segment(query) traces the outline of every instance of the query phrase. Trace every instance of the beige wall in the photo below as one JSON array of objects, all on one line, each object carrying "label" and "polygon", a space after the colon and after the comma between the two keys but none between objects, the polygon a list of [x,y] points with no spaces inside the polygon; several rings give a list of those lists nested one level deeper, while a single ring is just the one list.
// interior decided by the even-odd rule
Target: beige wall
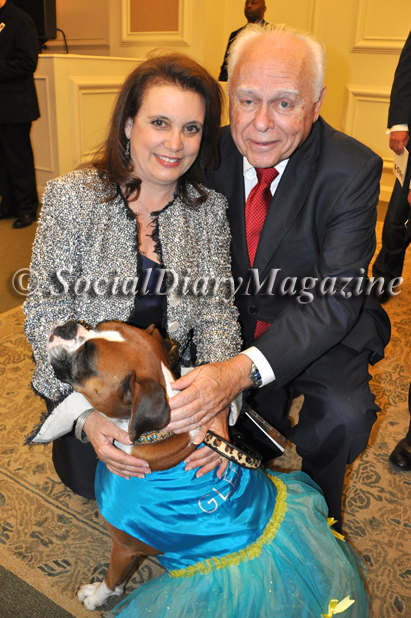
[{"label": "beige wall", "polygon": [[[286,3],[281,0],[267,0],[266,20],[272,23],[285,23],[310,31],[323,40],[327,48],[328,60],[326,79],[327,92],[322,113],[328,122],[369,145],[385,159],[381,198],[388,199],[393,184],[392,159],[385,130],[391,84],[400,51],[411,27],[411,3],[407,0],[397,0],[395,4],[382,0],[296,0]],[[175,49],[187,53],[205,65],[214,76],[218,75],[229,33],[245,23],[242,0],[175,0],[178,5],[178,25],[176,31],[135,33],[129,13],[139,0],[57,0],[58,27],[64,30],[72,53],[143,59],[149,51],[155,48]],[[49,43],[49,53],[63,52],[60,33],[59,41]],[[169,5],[167,0],[158,0],[166,9]]]}]

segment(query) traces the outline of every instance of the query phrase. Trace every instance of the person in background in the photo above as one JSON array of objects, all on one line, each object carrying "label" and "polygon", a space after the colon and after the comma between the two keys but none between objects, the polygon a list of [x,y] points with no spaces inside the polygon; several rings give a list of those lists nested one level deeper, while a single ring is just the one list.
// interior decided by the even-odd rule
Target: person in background
[{"label": "person in background", "polygon": [[[387,284],[394,278],[401,277],[406,250],[411,240],[411,227],[408,223],[410,215],[411,186],[411,158],[409,158],[403,185],[396,179],[394,187],[385,217],[382,235],[382,247],[373,265],[373,277],[383,277],[385,285],[382,294],[378,296],[381,303],[387,302],[390,296],[386,289]],[[388,120],[389,146],[396,155],[401,155],[409,142],[409,128],[411,124],[411,32],[410,32],[400,56],[395,74],[391,92]]]},{"label": "person in background", "polygon": [[227,61],[230,48],[237,35],[246,28],[249,23],[256,24],[266,25],[267,22],[263,19],[266,9],[265,0],[246,0],[244,9],[244,13],[248,23],[230,34],[229,39],[224,57],[223,63],[220,70],[219,81],[226,82],[227,80]]},{"label": "person in background", "polygon": [[30,137],[31,125],[40,115],[33,74],[37,67],[39,47],[38,33],[34,22],[29,15],[15,6],[11,0],[0,0],[0,193],[1,197],[0,210],[0,218],[16,218],[13,224],[14,229],[27,227],[35,221],[38,204],[34,160]]},{"label": "person in background", "polygon": [[[398,443],[392,452],[389,457],[389,461],[398,469],[402,471],[411,471],[411,420],[406,436],[401,440]],[[408,408],[411,415],[411,383],[408,396]]]}]

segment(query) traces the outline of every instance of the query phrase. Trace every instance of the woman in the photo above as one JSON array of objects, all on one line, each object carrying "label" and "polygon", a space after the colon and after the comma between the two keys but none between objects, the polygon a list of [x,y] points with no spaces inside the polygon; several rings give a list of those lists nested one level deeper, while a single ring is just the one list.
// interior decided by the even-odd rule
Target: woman
[{"label": "woman", "polygon": [[[88,410],[90,404],[56,379],[47,361],[46,346],[49,332],[55,324],[69,319],[82,320],[93,326],[103,320],[116,319],[144,326],[154,322],[178,343],[183,363],[188,363],[192,355],[191,343],[195,343],[197,364],[227,359],[239,352],[240,340],[233,301],[215,284],[207,295],[205,281],[230,277],[229,254],[229,232],[225,216],[226,200],[199,183],[203,171],[215,161],[221,104],[219,86],[197,63],[182,56],[170,55],[150,59],[139,66],[126,81],[119,96],[105,148],[93,168],[75,172],[48,184],[33,253],[30,297],[25,305],[27,337],[32,344],[36,361],[33,387],[48,400],[51,413],[32,440],[45,442],[50,435],[63,435],[75,418],[101,454],[96,426],[104,422],[107,441],[129,439],[97,412]],[[129,524],[139,529],[139,538],[163,553],[158,558],[170,572],[138,589],[114,610],[115,615],[136,617],[144,613],[171,617],[276,616],[320,618],[321,612],[334,611],[329,602],[352,594],[356,602],[351,610],[346,600],[349,617],[364,618],[368,615],[366,595],[352,555],[342,541],[337,541],[327,523],[325,500],[305,474],[267,476],[261,471],[246,470],[231,465],[225,476],[185,474],[183,463],[170,470],[153,474],[149,481],[138,478],[125,482],[115,465],[107,455],[107,466],[99,463],[96,485],[100,508],[106,520],[119,528],[116,493],[130,496],[120,514],[127,510],[125,533]],[[54,442],[54,462],[62,479],[79,492],[79,476],[88,476],[85,494],[94,476],[95,452],[89,462],[73,446],[88,447],[71,437]],[[146,291],[164,290],[155,275],[160,263],[180,279],[172,294],[147,296]],[[147,485],[159,507],[148,521],[138,503],[146,501]],[[211,470],[218,464],[205,452],[202,462]],[[226,433],[225,417],[217,417],[220,433]],[[141,474],[147,470],[141,461]]]},{"label": "woman", "polygon": [[[57,418],[58,436],[90,407],[87,401],[56,379],[47,359],[46,345],[49,332],[57,324],[69,319],[82,320],[93,327],[100,321],[114,319],[145,327],[153,323],[179,344],[179,352],[185,364],[189,364],[192,344],[196,346],[196,364],[227,359],[239,352],[240,340],[236,309],[221,285],[215,294],[196,294],[189,288],[200,277],[213,279],[230,277],[229,233],[225,215],[226,199],[198,183],[207,169],[216,163],[222,95],[219,86],[200,65],[186,57],[177,54],[150,58],[135,69],[123,84],[112,118],[107,140],[93,167],[77,171],[47,183],[41,216],[33,249],[31,289],[24,310],[26,314],[25,333],[33,348],[36,365],[33,381],[34,390],[46,399],[50,424]],[[92,447],[79,442],[72,431],[53,443],[53,462],[60,477],[74,492],[93,499],[96,455]],[[146,463],[122,452],[119,468],[119,452],[112,444],[114,438],[129,445],[128,435],[95,412],[88,417],[83,428],[99,456],[112,471],[124,476],[150,472]],[[167,268],[163,289],[174,291],[165,295],[152,294],[161,276],[160,264]],[[210,469],[219,463],[218,455],[205,448],[204,464]],[[31,437],[34,442],[51,440],[44,426]],[[186,276],[190,281],[187,294],[181,294]],[[63,427],[62,418],[69,419]]]}]

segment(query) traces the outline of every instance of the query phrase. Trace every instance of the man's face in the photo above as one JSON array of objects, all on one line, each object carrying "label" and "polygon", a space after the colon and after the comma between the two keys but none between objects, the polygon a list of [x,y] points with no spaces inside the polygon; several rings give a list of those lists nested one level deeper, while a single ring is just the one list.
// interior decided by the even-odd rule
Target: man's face
[{"label": "man's face", "polygon": [[245,4],[244,11],[245,16],[249,23],[255,23],[263,19],[264,14],[266,9],[264,0],[246,0]]},{"label": "man's face", "polygon": [[262,168],[271,167],[288,158],[305,140],[309,135],[312,125],[318,118],[325,89],[321,93],[319,100],[315,103],[309,76],[311,67],[304,44],[300,41],[267,37],[265,40],[258,39],[248,47],[236,64],[229,86],[230,102],[230,121],[232,135],[238,149],[247,159],[252,166]]}]

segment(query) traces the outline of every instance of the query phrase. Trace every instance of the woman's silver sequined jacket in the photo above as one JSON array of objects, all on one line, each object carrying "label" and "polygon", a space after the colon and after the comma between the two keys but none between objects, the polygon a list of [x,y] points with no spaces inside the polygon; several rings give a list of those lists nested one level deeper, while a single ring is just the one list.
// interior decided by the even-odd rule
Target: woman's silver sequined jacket
[{"label": "woman's silver sequined jacket", "polygon": [[[36,391],[52,400],[61,400],[72,393],[71,387],[57,380],[47,358],[46,346],[49,333],[54,326],[71,319],[85,322],[93,327],[103,320],[128,321],[134,307],[133,281],[138,274],[138,237],[135,219],[121,195],[109,201],[104,201],[107,190],[93,168],[73,172],[49,182],[46,187],[32,256],[29,295],[24,305],[26,337],[32,346],[36,365],[32,383]],[[226,199],[218,193],[207,189],[208,199],[198,207],[187,207],[178,196],[158,215],[157,229],[168,289],[176,287],[167,297],[167,330],[172,338],[178,341],[182,350],[186,349],[191,333],[197,348],[197,363],[226,360],[240,351],[240,330],[237,321],[238,312],[229,293],[230,263],[230,234],[226,217]],[[201,295],[206,285],[208,294]],[[190,188],[191,195],[195,195],[195,190]]]}]

